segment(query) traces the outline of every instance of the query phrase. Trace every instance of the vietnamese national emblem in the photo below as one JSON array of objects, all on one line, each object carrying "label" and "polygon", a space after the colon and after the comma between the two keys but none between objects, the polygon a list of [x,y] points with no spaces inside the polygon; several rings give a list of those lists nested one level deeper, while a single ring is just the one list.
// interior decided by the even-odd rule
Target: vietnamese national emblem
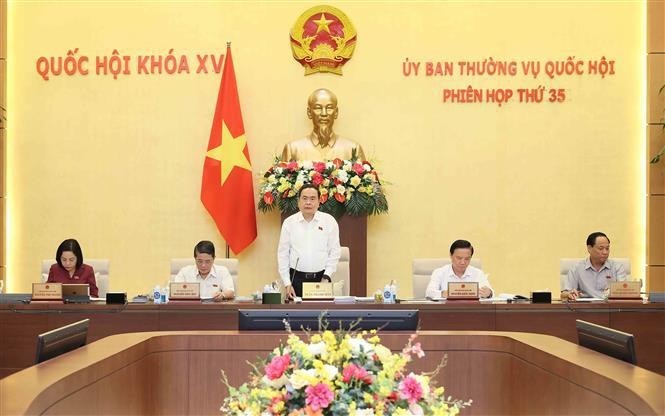
[{"label": "vietnamese national emblem", "polygon": [[310,8],[300,15],[290,33],[290,42],[294,58],[305,68],[305,76],[317,72],[330,72],[335,74],[342,75],[342,67],[351,57],[355,48],[357,33],[347,16],[340,10],[331,6],[321,5]]}]

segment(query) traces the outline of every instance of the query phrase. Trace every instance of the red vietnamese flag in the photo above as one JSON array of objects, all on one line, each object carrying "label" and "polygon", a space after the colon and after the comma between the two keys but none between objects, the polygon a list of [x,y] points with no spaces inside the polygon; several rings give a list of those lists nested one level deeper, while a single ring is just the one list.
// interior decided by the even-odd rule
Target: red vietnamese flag
[{"label": "red vietnamese flag", "polygon": [[238,254],[254,241],[257,235],[254,195],[250,158],[242,119],[230,46],[228,45],[219,92],[203,169],[201,192],[201,201],[214,220],[221,234],[234,253]]}]

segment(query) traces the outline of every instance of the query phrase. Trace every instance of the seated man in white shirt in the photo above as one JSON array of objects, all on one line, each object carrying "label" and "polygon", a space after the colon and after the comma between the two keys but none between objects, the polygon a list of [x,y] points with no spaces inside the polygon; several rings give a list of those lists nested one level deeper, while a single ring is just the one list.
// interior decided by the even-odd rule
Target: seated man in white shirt
[{"label": "seated man in white shirt", "polygon": [[589,257],[581,261],[569,270],[565,284],[561,294],[561,300],[574,300],[584,295],[596,298],[603,298],[607,296],[606,292],[609,288],[609,284],[613,282],[622,281],[626,280],[626,273],[622,264],[615,262],[609,258],[610,248],[610,241],[606,234],[599,232],[595,232],[588,235],[586,243]]},{"label": "seated man in white shirt", "polygon": [[212,299],[215,301],[220,301],[233,299],[235,295],[233,280],[227,268],[214,264],[215,254],[215,248],[212,242],[206,240],[198,242],[194,249],[194,257],[196,264],[183,267],[176,276],[174,282],[200,283],[200,295],[202,299]]},{"label": "seated man in white shirt", "polygon": [[456,240],[451,244],[450,251],[451,263],[435,270],[432,275],[426,291],[426,296],[432,298],[447,297],[447,288],[449,282],[477,282],[479,285],[479,296],[483,298],[488,298],[492,296],[493,291],[487,277],[482,270],[469,265],[472,257],[474,253],[474,249],[470,242],[465,240]]}]

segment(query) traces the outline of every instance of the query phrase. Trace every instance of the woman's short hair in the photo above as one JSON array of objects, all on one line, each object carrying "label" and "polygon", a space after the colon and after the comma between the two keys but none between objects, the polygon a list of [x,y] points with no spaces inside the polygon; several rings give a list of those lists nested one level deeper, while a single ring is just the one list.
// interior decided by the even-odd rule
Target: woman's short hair
[{"label": "woman's short hair", "polygon": [[58,247],[56,253],[56,261],[59,266],[63,268],[61,259],[63,252],[68,251],[72,252],[76,258],[76,269],[80,268],[83,263],[83,256],[81,248],[77,240],[75,239],[65,239]]}]

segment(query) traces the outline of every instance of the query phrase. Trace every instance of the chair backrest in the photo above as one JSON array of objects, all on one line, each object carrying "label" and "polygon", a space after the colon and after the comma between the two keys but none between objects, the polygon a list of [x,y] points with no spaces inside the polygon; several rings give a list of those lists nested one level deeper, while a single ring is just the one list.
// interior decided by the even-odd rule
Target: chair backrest
[{"label": "chair backrest", "polygon": [[[232,258],[215,258],[215,265],[226,267],[229,271],[233,280],[234,288],[237,295],[239,293],[238,282],[238,259]],[[178,273],[183,267],[194,264],[194,259],[191,257],[187,258],[175,258],[170,260],[170,277],[169,281],[173,281]]]},{"label": "chair backrest", "polygon": [[[413,260],[412,265],[412,271],[413,275],[412,286],[413,292],[412,296],[415,298],[424,298],[426,294],[426,290],[434,270],[450,263],[451,261],[449,257],[444,258],[418,258]],[[482,269],[482,264],[480,259],[472,257],[470,265],[479,269]]]},{"label": "chair backrest", "polygon": [[332,277],[332,280],[334,284],[334,291],[335,296],[348,296],[350,292],[350,252],[348,247],[341,247],[341,252],[336,271]]},{"label": "chair backrest", "polygon": [[[568,272],[572,268],[578,263],[585,258],[561,258],[560,261],[560,290],[563,290],[566,282]],[[630,260],[627,258],[612,258],[614,262],[622,264],[626,273],[626,277],[629,281],[631,278],[631,273]]]},{"label": "chair backrest", "polygon": [[[101,298],[105,298],[109,288],[109,277],[110,261],[107,259],[84,259],[84,263],[90,265],[93,269],[95,273],[95,278],[98,289],[98,296]],[[41,281],[46,282],[51,265],[57,262],[51,259],[47,259],[42,261],[41,272]]]}]

